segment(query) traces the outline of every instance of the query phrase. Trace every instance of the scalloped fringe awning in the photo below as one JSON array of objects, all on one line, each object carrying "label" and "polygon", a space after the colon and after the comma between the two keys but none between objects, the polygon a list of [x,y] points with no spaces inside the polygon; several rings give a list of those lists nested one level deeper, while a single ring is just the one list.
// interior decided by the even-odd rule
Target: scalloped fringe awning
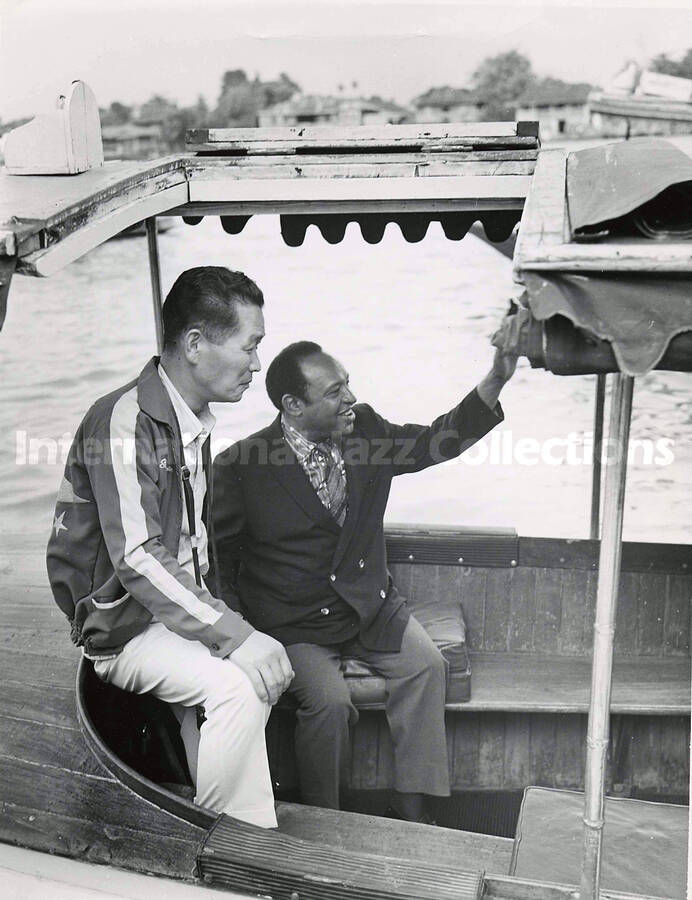
[{"label": "scalloped fringe awning", "polygon": [[[314,224],[328,243],[337,244],[343,241],[348,223],[356,222],[360,228],[363,238],[367,243],[374,244],[381,242],[389,222],[398,225],[405,240],[410,243],[420,242],[425,236],[431,222],[440,222],[446,238],[456,241],[461,240],[476,222],[481,222],[487,239],[493,243],[503,243],[509,239],[521,217],[521,209],[508,211],[461,212],[433,214],[421,213],[315,214],[305,215],[280,215],[281,236],[288,246],[297,247],[303,244],[308,227]],[[241,233],[251,216],[220,216],[223,230],[232,235]],[[199,216],[188,216],[183,218],[187,224],[196,225],[202,220]]]}]

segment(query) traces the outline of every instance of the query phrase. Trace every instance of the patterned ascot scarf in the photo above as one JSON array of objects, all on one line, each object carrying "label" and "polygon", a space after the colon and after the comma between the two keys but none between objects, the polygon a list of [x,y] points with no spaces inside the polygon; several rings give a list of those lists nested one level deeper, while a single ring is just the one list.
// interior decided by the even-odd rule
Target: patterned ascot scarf
[{"label": "patterned ascot scarf", "polygon": [[346,470],[340,450],[331,439],[317,443],[310,441],[281,417],[281,423],[285,439],[298,459],[304,471],[322,503],[329,511],[339,525],[343,526],[347,511],[348,503]]}]

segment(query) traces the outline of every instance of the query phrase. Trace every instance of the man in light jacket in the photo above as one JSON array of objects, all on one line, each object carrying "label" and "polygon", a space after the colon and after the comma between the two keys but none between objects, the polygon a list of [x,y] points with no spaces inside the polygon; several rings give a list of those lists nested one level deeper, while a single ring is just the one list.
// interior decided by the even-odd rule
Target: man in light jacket
[{"label": "man in light jacket", "polygon": [[211,487],[209,437],[215,421],[208,402],[238,402],[260,366],[257,349],[264,334],[262,291],[246,275],[219,267],[201,267],[185,271],[174,284],[163,306],[164,346],[161,358],[153,358],[134,381],[96,401],[82,421],[70,451],[58,497],[47,557],[49,578],[56,601],[71,623],[72,639],[93,662],[97,676],[125,690],[153,695],[186,709],[182,731],[187,747],[194,747],[195,707],[203,705],[206,717],[199,736],[198,756],[188,751],[198,804],[267,828],[277,825],[263,733],[269,711],[292,678],[291,664],[280,642],[254,629],[220,600],[218,591],[203,582],[209,566],[208,519]]}]

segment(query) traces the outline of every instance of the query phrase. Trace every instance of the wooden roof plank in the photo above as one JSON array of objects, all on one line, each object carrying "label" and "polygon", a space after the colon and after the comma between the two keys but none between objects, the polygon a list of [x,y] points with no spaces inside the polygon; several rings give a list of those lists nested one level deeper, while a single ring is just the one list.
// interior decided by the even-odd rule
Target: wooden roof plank
[{"label": "wooden roof plank", "polygon": [[514,255],[515,270],[520,270],[525,264],[525,260],[536,254],[537,248],[563,243],[565,230],[566,189],[565,184],[567,155],[564,150],[543,151],[539,157],[533,177],[531,188],[524,208]]},{"label": "wooden roof plank", "polygon": [[[360,164],[369,163],[376,165],[411,163],[424,163],[443,162],[425,153],[412,150],[404,152],[373,151],[366,154],[360,153],[335,153],[307,154],[300,160],[300,164],[307,167],[333,163],[348,164]],[[272,155],[244,156],[189,156],[186,161],[186,166],[193,169],[198,166],[208,169],[216,167],[269,167],[284,164],[299,164],[294,160],[288,162],[283,154]],[[444,160],[451,162],[496,161],[536,161],[540,151],[535,148],[517,148],[515,149],[498,149],[451,151],[444,154]]]},{"label": "wooden roof plank", "polygon": [[537,123],[508,122],[483,122],[382,125],[347,126],[339,125],[304,125],[255,128],[205,128],[189,130],[186,135],[186,144],[207,143],[211,144],[232,143],[239,145],[273,142],[294,142],[317,141],[343,146],[347,143],[361,145],[365,142],[390,146],[396,143],[409,143],[421,140],[484,136],[493,137],[537,137]]},{"label": "wooden roof plank", "polygon": [[526,245],[522,249],[522,255],[519,259],[520,268],[535,271],[611,272],[642,272],[659,273],[692,272],[692,248],[689,242],[670,243],[643,238],[584,244],[562,242]]},{"label": "wooden roof plank", "polygon": [[590,112],[627,118],[659,119],[669,121],[679,121],[692,122],[692,103],[681,103],[659,99],[640,97],[627,97],[603,95],[593,99],[589,102]]},{"label": "wooden roof plank", "polygon": [[40,222],[44,228],[54,227],[70,215],[83,212],[86,204],[111,209],[111,201],[119,205],[169,186],[185,182],[184,157],[171,157],[154,162],[111,162],[102,167],[73,176],[32,176],[0,175],[0,227],[13,218],[19,217],[17,223]]},{"label": "wooden roof plank", "polygon": [[[349,157],[347,162],[334,156],[314,158],[307,164],[303,161],[309,157],[295,157],[289,161],[284,157],[271,157],[274,162],[269,166],[257,162],[258,157],[246,157],[242,159],[242,164],[211,168],[206,166],[198,171],[205,177],[210,172],[225,179],[244,180],[267,180],[301,178],[333,179],[338,178],[407,178],[481,175],[495,177],[506,175],[532,175],[535,167],[534,160],[526,160],[440,159],[422,158],[411,159],[402,154],[400,158],[378,163],[362,157]],[[219,158],[213,162],[223,162]]]},{"label": "wooden roof plank", "polygon": [[370,151],[382,148],[401,147],[402,150],[411,149],[432,154],[453,151],[472,151],[481,148],[537,148],[538,144],[537,139],[532,137],[515,137],[475,136],[464,138],[442,138],[438,139],[400,142],[394,140],[390,142],[359,140],[331,142],[322,139],[287,141],[259,141],[251,143],[233,140],[193,144],[189,144],[186,149],[191,152],[202,153],[242,153],[248,155],[277,154],[302,156],[311,153],[335,152],[352,150]]},{"label": "wooden roof plank", "polygon": [[[535,146],[510,150],[494,149],[485,157],[483,153],[397,154],[321,154],[310,157],[275,157],[225,160],[187,156],[171,157],[151,163],[118,162],[71,177],[0,175],[0,254],[19,257],[19,273],[47,276],[127,227],[152,215],[190,213],[189,202],[213,203],[214,212],[242,214],[285,212],[437,212],[464,209],[521,209],[534,167]],[[531,136],[520,135],[517,141],[532,141]],[[491,135],[481,138],[493,142],[501,139]]]}]

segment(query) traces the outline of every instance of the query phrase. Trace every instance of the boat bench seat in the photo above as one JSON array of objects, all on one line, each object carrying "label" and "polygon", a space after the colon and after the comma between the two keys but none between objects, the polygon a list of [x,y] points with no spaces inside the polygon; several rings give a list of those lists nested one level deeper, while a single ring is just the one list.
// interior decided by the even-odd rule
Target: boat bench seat
[{"label": "boat bench seat", "polygon": [[[487,803],[495,803],[501,792],[520,792],[528,785],[583,790],[599,546],[597,541],[518,537],[512,530],[390,526],[386,531],[389,570],[401,594],[447,656],[452,646],[460,661],[467,652],[470,666],[463,677],[453,675],[448,683],[446,723],[452,790],[487,795]],[[607,790],[612,793],[653,799],[686,797],[689,781],[690,659],[692,551],[688,545],[624,543],[615,628],[611,729]],[[395,783],[393,744],[384,717],[385,683],[371,672],[350,662],[344,667],[354,703],[362,713],[352,735],[351,784],[354,790],[389,790]],[[295,724],[289,696],[268,724],[268,743],[275,781],[286,791],[297,788],[296,754],[290,754]]]},{"label": "boat bench seat", "polygon": [[[436,597],[432,595],[407,597],[407,604],[411,612],[423,626],[447,662],[448,669],[447,686],[447,704],[464,705],[471,698],[471,666],[466,641],[466,627],[461,606],[455,597]],[[367,664],[352,658],[345,658],[342,663],[342,670],[349,686],[354,704],[359,708],[384,708],[385,694],[385,679],[375,674]]]},{"label": "boat bench seat", "polygon": [[[518,713],[587,713],[590,699],[591,661],[586,658],[549,656],[532,653],[473,653],[469,654],[470,667],[463,680],[453,678],[448,682],[447,711],[454,713],[501,712]],[[690,714],[690,660],[677,658],[665,659],[617,658],[614,663],[611,702],[611,713],[618,714],[666,716]],[[346,675],[354,703],[358,709],[384,709],[385,681],[360,667],[352,677],[347,664]],[[469,699],[459,699],[459,693],[469,690]]]},{"label": "boat bench seat", "polygon": [[[419,619],[450,663],[446,709],[452,713],[588,713],[590,696],[592,635],[596,592],[597,542],[520,538],[510,529],[456,529],[392,526],[387,531],[387,551],[392,574],[412,613]],[[690,604],[692,560],[689,549],[670,545],[625,544],[617,613],[611,713],[644,716],[688,716],[690,712]],[[356,660],[345,660],[344,670],[355,705],[361,709],[384,709],[385,681]]]}]

